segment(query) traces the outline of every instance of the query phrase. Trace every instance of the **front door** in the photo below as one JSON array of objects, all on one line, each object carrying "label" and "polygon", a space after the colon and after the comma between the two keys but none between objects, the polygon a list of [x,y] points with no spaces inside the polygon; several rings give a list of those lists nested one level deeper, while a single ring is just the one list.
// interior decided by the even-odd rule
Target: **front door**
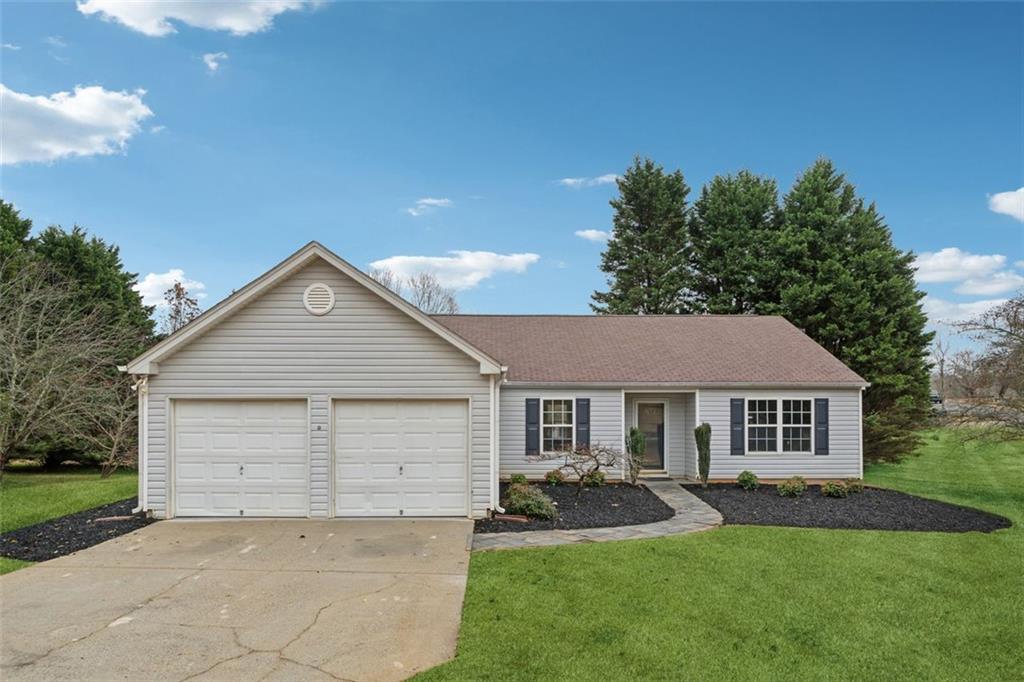
[{"label": "front door", "polygon": [[643,460],[643,468],[663,471],[665,467],[664,453],[665,447],[665,403],[637,403],[637,426],[644,433],[646,445]]}]

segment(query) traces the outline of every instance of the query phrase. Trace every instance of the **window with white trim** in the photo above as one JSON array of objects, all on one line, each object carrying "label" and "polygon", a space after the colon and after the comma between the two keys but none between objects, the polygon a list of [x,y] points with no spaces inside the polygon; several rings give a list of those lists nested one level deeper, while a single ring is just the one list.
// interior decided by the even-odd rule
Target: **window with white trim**
[{"label": "window with white trim", "polygon": [[790,399],[782,401],[782,451],[789,452],[810,453],[812,448],[812,401],[808,399]]},{"label": "window with white trim", "polygon": [[809,399],[748,399],[747,404],[747,453],[789,454],[793,453],[808,454],[812,452],[813,401]]},{"label": "window with white trim", "polygon": [[747,434],[748,452],[777,452],[777,404],[775,400],[748,400],[747,407]]},{"label": "window with white trim", "polygon": [[574,443],[574,420],[573,401],[569,399],[543,399],[542,404],[542,451],[546,453],[554,453],[573,449]]}]

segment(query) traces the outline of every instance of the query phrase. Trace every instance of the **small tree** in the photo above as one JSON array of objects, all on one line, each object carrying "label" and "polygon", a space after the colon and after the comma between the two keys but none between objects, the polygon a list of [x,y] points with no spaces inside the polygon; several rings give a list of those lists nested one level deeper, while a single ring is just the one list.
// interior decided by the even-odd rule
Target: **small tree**
[{"label": "small tree", "polygon": [[197,299],[190,296],[186,287],[180,281],[175,281],[172,287],[166,290],[164,294],[164,299],[167,305],[163,324],[165,333],[172,334],[183,327],[201,314]]},{"label": "small tree", "polygon": [[566,451],[542,454],[534,458],[541,461],[563,459],[563,464],[558,468],[576,477],[578,489],[577,494],[581,492],[588,480],[594,480],[598,472],[615,466],[623,462],[623,454],[616,449],[597,444],[592,446],[578,446]]},{"label": "small tree", "polygon": [[694,432],[698,456],[698,474],[702,483],[702,486],[706,488],[710,469],[710,455],[711,429],[711,425],[705,422],[695,428]]},{"label": "small tree", "polygon": [[642,430],[636,427],[632,427],[629,432],[627,440],[627,458],[628,474],[632,485],[636,485],[641,470],[646,449],[646,437]]}]

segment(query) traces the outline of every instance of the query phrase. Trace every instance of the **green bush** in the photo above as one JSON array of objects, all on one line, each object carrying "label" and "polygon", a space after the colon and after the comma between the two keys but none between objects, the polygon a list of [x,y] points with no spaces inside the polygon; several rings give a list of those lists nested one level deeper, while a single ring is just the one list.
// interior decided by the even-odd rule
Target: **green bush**
[{"label": "green bush", "polygon": [[524,483],[516,483],[509,486],[503,505],[506,513],[524,515],[530,518],[548,520],[557,518],[557,509],[551,499],[538,488]]},{"label": "green bush", "polygon": [[559,485],[565,481],[565,475],[560,469],[555,469],[545,473],[545,479],[549,485]]},{"label": "green bush", "polygon": [[627,461],[628,473],[631,484],[636,485],[638,479],[643,465],[643,460],[646,447],[646,436],[643,431],[636,427],[632,427],[629,432],[627,440]]},{"label": "green bush", "polygon": [[823,496],[837,498],[845,498],[848,494],[848,490],[846,485],[843,481],[837,480],[830,480],[824,482],[821,487],[821,493]]},{"label": "green bush", "polygon": [[511,485],[519,484],[523,484],[527,483],[527,477],[523,474],[517,473],[511,475],[510,480]]},{"label": "green bush", "polygon": [[851,493],[862,493],[864,489],[864,484],[863,480],[855,478],[849,478],[844,481],[848,492]]},{"label": "green bush", "polygon": [[599,471],[594,471],[587,474],[583,477],[583,485],[589,487],[599,487],[605,485],[606,481],[606,477],[605,472],[598,470]]},{"label": "green bush", "polygon": [[753,490],[759,488],[759,479],[754,473],[748,470],[744,470],[737,476],[737,484],[745,490]]},{"label": "green bush", "polygon": [[777,491],[780,496],[789,497],[797,497],[803,494],[807,487],[805,479],[801,476],[794,476],[778,484]]}]

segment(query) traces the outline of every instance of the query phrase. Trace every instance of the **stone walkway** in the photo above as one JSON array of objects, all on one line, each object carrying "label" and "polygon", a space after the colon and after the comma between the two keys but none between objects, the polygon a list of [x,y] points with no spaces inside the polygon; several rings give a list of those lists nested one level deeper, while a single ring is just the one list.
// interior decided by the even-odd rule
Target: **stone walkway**
[{"label": "stone walkway", "polygon": [[717,511],[687,491],[676,481],[667,480],[657,481],[644,481],[646,486],[676,511],[675,516],[668,520],[646,524],[603,528],[587,528],[583,529],[473,534],[473,551],[507,549],[650,538],[709,530],[722,524],[722,517]]}]

